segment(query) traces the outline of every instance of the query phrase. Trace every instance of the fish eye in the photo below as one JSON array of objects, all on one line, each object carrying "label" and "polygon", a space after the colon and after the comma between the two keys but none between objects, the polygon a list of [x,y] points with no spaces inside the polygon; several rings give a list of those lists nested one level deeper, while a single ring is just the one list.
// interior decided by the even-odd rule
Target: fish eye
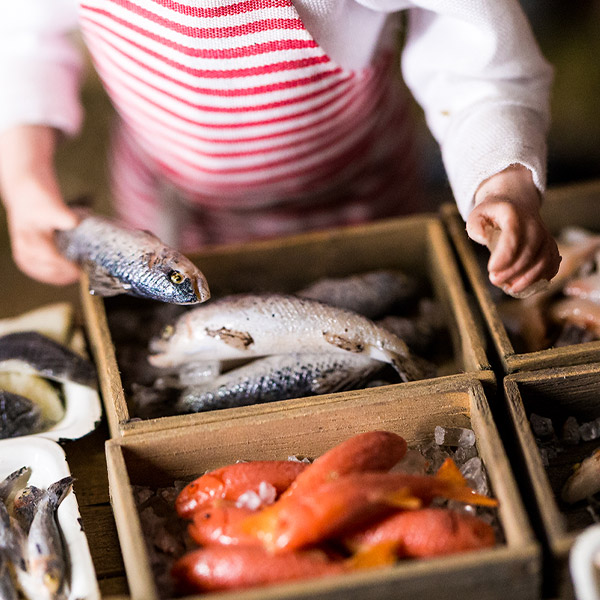
[{"label": "fish eye", "polygon": [[167,340],[173,335],[174,331],[174,327],[171,325],[166,325],[163,329],[161,333],[161,338],[165,340]]},{"label": "fish eye", "polygon": [[169,276],[171,281],[175,284],[180,284],[185,280],[185,276],[180,272],[175,270],[170,272]]}]

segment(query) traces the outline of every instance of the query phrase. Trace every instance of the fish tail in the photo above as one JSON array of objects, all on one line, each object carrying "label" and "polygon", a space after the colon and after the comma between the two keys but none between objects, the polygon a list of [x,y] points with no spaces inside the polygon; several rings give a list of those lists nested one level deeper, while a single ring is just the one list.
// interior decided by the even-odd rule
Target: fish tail
[{"label": "fish tail", "polygon": [[454,461],[450,458],[447,458],[439,469],[435,476],[437,480],[445,484],[446,488],[444,494],[447,498],[470,504],[474,504],[493,507],[498,506],[498,502],[496,499],[483,495],[477,493],[470,487]]},{"label": "fish tail", "polygon": [[405,487],[393,492],[386,494],[384,498],[384,502],[389,505],[399,509],[410,510],[415,510],[421,508],[422,504],[421,499],[413,495],[409,487]]}]

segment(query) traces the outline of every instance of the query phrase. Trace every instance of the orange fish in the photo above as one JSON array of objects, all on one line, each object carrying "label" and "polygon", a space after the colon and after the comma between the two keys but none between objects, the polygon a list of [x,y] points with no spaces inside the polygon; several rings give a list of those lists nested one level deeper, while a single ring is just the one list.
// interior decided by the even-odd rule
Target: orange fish
[{"label": "orange fish", "polygon": [[188,531],[192,539],[201,546],[216,544],[229,545],[257,545],[258,541],[255,537],[244,533],[239,524],[256,511],[246,507],[239,507],[234,503],[224,500],[219,500],[214,503],[193,512],[193,520],[188,527]]},{"label": "orange fish", "polygon": [[299,475],[282,495],[283,498],[313,490],[320,485],[350,473],[370,471],[387,471],[403,458],[407,450],[407,443],[402,437],[392,432],[384,431],[373,431],[355,435],[347,440],[339,444],[319,457]]},{"label": "orange fish", "polygon": [[348,559],[340,559],[318,549],[289,552],[274,555],[259,547],[237,547],[213,546],[190,552],[177,561],[170,572],[179,585],[180,592],[187,593],[237,589],[267,585],[288,581],[341,574],[354,570],[388,565],[395,562],[395,548],[389,544],[381,544]]},{"label": "orange fish", "polygon": [[398,512],[344,539],[344,543],[351,549],[356,550],[387,542],[396,542],[399,557],[413,558],[437,556],[490,547],[495,545],[495,535],[493,527],[478,517],[443,508],[427,508],[419,510]]},{"label": "orange fish", "polygon": [[436,497],[440,497],[489,506],[497,506],[497,500],[476,494],[467,484],[459,469],[451,459],[447,459],[435,476],[410,475],[398,472],[388,473],[353,473],[325,483],[313,490],[307,490],[303,493],[280,498],[278,501],[246,519],[241,525],[243,532],[256,536],[269,551],[276,552],[294,550],[345,534],[350,530],[385,516],[395,508],[416,509],[428,504]]},{"label": "orange fish", "polygon": [[217,499],[237,500],[245,492],[252,491],[258,493],[260,484],[265,482],[273,486],[280,495],[308,465],[300,462],[283,460],[281,461],[262,461],[242,462],[223,467],[205,474],[190,483],[181,491],[176,500],[175,507],[180,517],[191,519],[194,511]]}]

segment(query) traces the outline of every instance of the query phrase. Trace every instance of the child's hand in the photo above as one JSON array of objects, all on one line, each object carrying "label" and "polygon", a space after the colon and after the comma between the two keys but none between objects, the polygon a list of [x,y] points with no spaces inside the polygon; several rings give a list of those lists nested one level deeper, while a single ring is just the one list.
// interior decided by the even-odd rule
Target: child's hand
[{"label": "child's hand", "polygon": [[543,222],[539,213],[540,199],[528,169],[519,165],[514,165],[485,181],[478,190],[475,197],[476,206],[467,219],[467,233],[474,241],[488,246],[491,254],[488,264],[489,279],[492,283],[512,295],[527,295],[526,290],[533,284],[542,280],[548,281],[557,273],[561,258],[555,241]]},{"label": "child's hand", "polygon": [[79,276],[79,268],[60,254],[54,244],[53,233],[55,229],[68,229],[77,225],[78,217],[63,203],[53,166],[54,132],[47,127],[22,126],[5,133],[0,139],[0,179],[14,261],[25,274],[40,281],[57,285],[65,285],[75,282]]}]

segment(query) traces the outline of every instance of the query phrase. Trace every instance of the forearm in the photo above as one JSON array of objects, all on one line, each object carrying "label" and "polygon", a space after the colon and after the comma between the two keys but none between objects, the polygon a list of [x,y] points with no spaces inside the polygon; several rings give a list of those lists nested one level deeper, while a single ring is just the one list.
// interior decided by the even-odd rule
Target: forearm
[{"label": "forearm", "polygon": [[45,126],[29,125],[20,125],[11,128],[0,135],[0,192],[7,212],[26,209],[28,204],[36,199],[24,194],[25,189],[35,187],[45,190],[48,196],[61,197],[54,169],[54,156],[57,139],[57,133],[53,128]]}]

